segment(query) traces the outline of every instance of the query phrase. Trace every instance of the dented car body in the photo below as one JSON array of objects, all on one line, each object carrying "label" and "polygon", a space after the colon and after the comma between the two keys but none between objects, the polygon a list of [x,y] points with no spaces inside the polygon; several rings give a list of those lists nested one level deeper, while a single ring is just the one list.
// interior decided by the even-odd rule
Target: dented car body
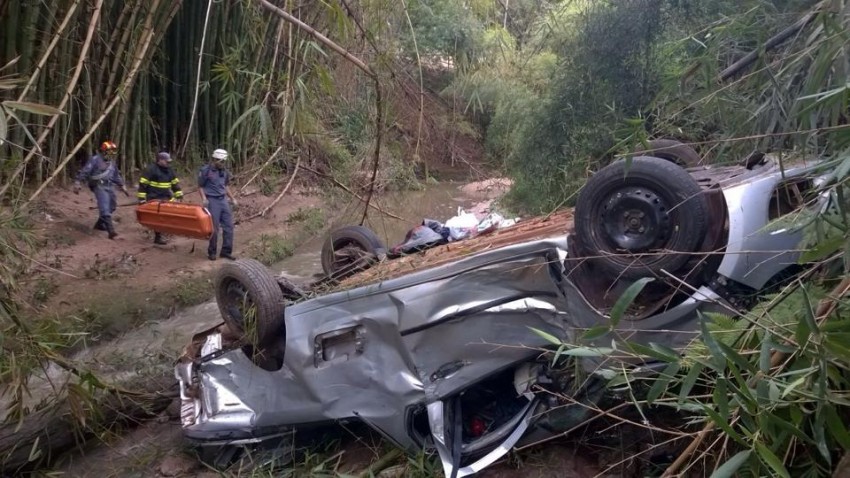
[{"label": "dented car body", "polygon": [[[460,260],[350,289],[287,302],[281,327],[274,336],[274,360],[261,362],[223,326],[198,334],[174,370],[181,387],[183,429],[187,440],[207,449],[244,448],[291,436],[292,431],[334,421],[361,421],[407,452],[437,451],[447,476],[468,476],[485,468],[517,445],[538,441],[570,428],[586,417],[587,407],[580,404],[596,401],[604,388],[602,379],[593,378],[605,358],[585,357],[580,359],[587,376],[577,379],[574,367],[555,367],[544,351],[553,349],[552,336],[566,344],[578,345],[585,330],[611,323],[608,315],[617,296],[635,280],[604,276],[591,260],[582,260],[574,234],[565,233],[478,252]],[[695,168],[689,172],[707,197],[708,230],[694,254],[699,257],[685,269],[656,277],[658,287],[641,296],[625,318],[594,343],[610,346],[612,339],[661,344],[676,349],[683,347],[699,335],[699,312],[737,313],[747,306],[743,297],[762,290],[798,262],[801,229],[768,227],[777,218],[803,207],[825,207],[826,198],[817,195],[818,180],[806,166],[785,169],[769,158],[757,167]],[[564,406],[563,396],[569,396],[573,406]],[[652,362],[634,365],[652,368]]]}]

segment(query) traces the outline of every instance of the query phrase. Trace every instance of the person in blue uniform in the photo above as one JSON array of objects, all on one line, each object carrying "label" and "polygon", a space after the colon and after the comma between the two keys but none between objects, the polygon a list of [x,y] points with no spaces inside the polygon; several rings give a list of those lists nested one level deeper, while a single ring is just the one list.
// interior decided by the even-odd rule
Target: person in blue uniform
[{"label": "person in blue uniform", "polygon": [[214,230],[208,246],[208,260],[216,260],[219,231],[223,237],[219,257],[234,260],[233,252],[233,232],[234,228],[232,211],[228,199],[236,206],[237,202],[229,187],[231,177],[226,168],[228,157],[227,151],[223,149],[216,149],[212,155],[211,161],[202,167],[198,176],[199,189],[204,205],[209,211],[213,220]]},{"label": "person in blue uniform", "polygon": [[117,157],[118,147],[114,142],[107,140],[100,145],[99,152],[92,156],[78,173],[75,179],[73,190],[75,194],[79,194],[81,184],[84,180],[86,184],[93,193],[96,201],[99,213],[98,219],[94,226],[96,230],[106,231],[109,239],[114,239],[118,236],[112,220],[112,214],[118,206],[113,186],[118,186],[125,195],[129,196],[125,183],[115,163],[115,158]]}]

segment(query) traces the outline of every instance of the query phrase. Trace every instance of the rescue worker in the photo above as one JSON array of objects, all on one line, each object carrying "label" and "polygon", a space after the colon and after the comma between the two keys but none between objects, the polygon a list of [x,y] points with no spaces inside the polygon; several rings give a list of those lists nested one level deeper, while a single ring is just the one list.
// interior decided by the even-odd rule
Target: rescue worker
[{"label": "rescue worker", "polygon": [[119,186],[125,195],[129,197],[125,183],[115,163],[118,147],[114,142],[107,140],[101,144],[97,153],[92,156],[78,173],[75,179],[73,190],[78,195],[81,188],[81,182],[85,181],[87,185],[94,195],[99,213],[98,219],[93,228],[107,232],[109,239],[113,239],[117,236],[112,219],[112,214],[118,206],[113,186]]},{"label": "rescue worker", "polygon": [[[139,203],[143,204],[148,201],[158,200],[159,201],[172,201],[177,200],[182,201],[183,196],[183,192],[179,183],[179,179],[174,172],[170,165],[172,158],[168,152],[163,151],[156,154],[155,163],[150,165],[140,178],[137,196]],[[155,231],[154,244],[163,245],[168,244],[161,233]]]},{"label": "rescue worker", "polygon": [[212,261],[216,260],[219,230],[221,230],[223,236],[220,257],[227,259],[236,260],[232,254],[233,244],[233,215],[227,197],[231,200],[234,206],[238,205],[229,187],[230,179],[230,174],[226,169],[226,163],[229,154],[223,149],[216,149],[212,155],[211,161],[200,169],[198,179],[199,189],[204,205],[210,212],[213,220],[214,231],[208,245],[208,258]]}]

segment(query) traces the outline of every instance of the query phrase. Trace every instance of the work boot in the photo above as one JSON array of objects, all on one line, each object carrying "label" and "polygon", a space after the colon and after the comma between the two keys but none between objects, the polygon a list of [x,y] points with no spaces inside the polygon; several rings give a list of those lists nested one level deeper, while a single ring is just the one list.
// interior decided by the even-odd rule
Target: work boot
[{"label": "work boot", "polygon": [[102,220],[100,219],[99,218],[93,227],[93,229],[102,231],[106,231],[107,230]]},{"label": "work boot", "polygon": [[115,239],[118,235],[119,234],[115,231],[111,221],[103,221],[104,223],[105,228],[108,233],[108,238],[111,239]]},{"label": "work boot", "polygon": [[208,259],[211,261],[215,261],[216,259],[216,255],[214,254],[208,254]]},{"label": "work boot", "polygon": [[236,258],[230,253],[221,253],[220,256],[222,258],[230,260],[236,260]]},{"label": "work boot", "polygon": [[161,245],[167,245],[167,242],[160,233],[156,233],[155,236],[154,240],[154,244]]}]

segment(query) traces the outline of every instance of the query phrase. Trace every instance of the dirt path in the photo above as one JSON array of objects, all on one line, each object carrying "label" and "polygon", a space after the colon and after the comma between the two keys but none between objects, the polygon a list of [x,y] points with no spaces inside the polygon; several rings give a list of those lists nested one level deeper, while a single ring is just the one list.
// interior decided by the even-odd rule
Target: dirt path
[{"label": "dirt path", "polygon": [[[84,190],[78,196],[64,189],[54,189],[47,195],[49,202],[43,203],[33,218],[40,238],[40,251],[34,258],[33,273],[23,281],[25,301],[36,315],[66,318],[73,316],[90,324],[86,330],[114,335],[149,320],[162,318],[178,307],[195,304],[210,296],[209,277],[222,260],[209,261],[206,255],[208,241],[171,237],[167,246],[153,245],[153,234],[135,222],[135,199],[119,195],[119,204],[131,204],[117,209],[114,217],[119,237],[114,240],[107,239],[105,233],[92,229],[97,213],[92,195]],[[323,198],[316,193],[301,190],[290,194],[264,217],[247,221],[243,219],[269,204],[272,198],[257,194],[241,197],[239,207],[235,209],[235,256],[269,255],[271,246],[280,249],[294,248],[304,225],[292,218],[307,211],[314,216],[312,227],[321,227],[326,220]],[[195,192],[186,196],[186,202],[200,203],[199,193]]]}]

